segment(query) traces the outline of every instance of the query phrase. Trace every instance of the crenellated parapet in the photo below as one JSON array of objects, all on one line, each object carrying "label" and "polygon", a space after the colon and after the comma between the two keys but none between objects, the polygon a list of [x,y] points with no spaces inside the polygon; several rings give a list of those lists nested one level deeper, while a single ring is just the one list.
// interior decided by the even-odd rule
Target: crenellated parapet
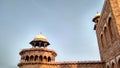
[{"label": "crenellated parapet", "polygon": [[[29,66],[27,65],[31,65],[30,64],[32,65],[29,67],[34,68],[89,68],[87,67],[92,68],[104,68],[105,64],[104,66],[104,62],[96,61],[74,61],[76,62],[70,61],[72,62],[68,61],[70,62],[54,62],[46,63],[48,62],[44,63],[40,63],[42,62],[36,63],[35,62],[31,64],[31,63],[24,63],[24,62],[18,65],[22,67],[28,68]],[[23,66],[23,65],[24,65],[25,66]]]}]

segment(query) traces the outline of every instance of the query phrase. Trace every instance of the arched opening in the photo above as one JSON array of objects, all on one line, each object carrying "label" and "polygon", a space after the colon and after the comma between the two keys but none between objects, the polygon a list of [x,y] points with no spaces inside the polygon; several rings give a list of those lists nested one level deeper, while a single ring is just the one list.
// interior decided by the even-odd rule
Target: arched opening
[{"label": "arched opening", "polygon": [[39,46],[39,42],[36,42],[36,46]]},{"label": "arched opening", "polygon": [[107,47],[108,40],[107,29],[107,27],[104,28],[104,34],[105,40],[105,44]]},{"label": "arched opening", "polygon": [[113,62],[111,68],[115,68],[115,64]]},{"label": "arched opening", "polygon": [[24,56],[22,56],[20,61],[23,62],[25,61],[26,57],[24,59]]},{"label": "arched opening", "polygon": [[118,61],[118,67],[116,68],[120,68],[120,58]]},{"label": "arched opening", "polygon": [[29,56],[26,56],[25,61],[29,61]]},{"label": "arched opening", "polygon": [[105,68],[110,68],[107,64],[107,67]]},{"label": "arched opening", "polygon": [[112,26],[112,21],[111,16],[108,20],[108,26],[109,34],[112,41],[113,35],[112,28],[113,24]]},{"label": "arched opening", "polygon": [[51,57],[49,55],[48,59],[48,62],[51,62]]},{"label": "arched opening", "polygon": [[34,61],[37,61],[38,60],[38,56],[36,55],[34,59]]},{"label": "arched opening", "polygon": [[39,56],[39,57],[40,62],[41,61],[43,60],[42,55]]},{"label": "arched opening", "polygon": [[30,61],[33,61],[34,57],[32,56],[34,55],[30,56]]},{"label": "arched opening", "polygon": [[104,48],[104,42],[103,44],[104,38],[103,40],[103,35],[101,35],[101,47]]},{"label": "arched opening", "polygon": [[44,47],[44,43],[41,43],[41,47]]},{"label": "arched opening", "polygon": [[45,56],[44,55],[44,60],[47,61],[47,57]]}]

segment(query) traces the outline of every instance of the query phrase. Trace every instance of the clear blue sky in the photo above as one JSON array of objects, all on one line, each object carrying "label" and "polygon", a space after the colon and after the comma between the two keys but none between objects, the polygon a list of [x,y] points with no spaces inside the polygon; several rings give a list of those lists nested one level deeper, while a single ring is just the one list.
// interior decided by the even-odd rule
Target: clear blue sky
[{"label": "clear blue sky", "polygon": [[100,60],[99,52],[98,47],[95,31],[93,29],[94,23],[92,22],[92,18],[94,17],[97,12],[101,12],[103,5],[104,0],[0,0],[0,68],[17,68],[17,65],[20,59],[19,53],[22,49],[32,47],[29,44],[30,41],[33,40],[34,36],[40,33],[41,32],[46,36],[48,40],[51,44],[48,48],[52,49],[56,51],[58,55],[56,58],[56,61],[73,61]]}]

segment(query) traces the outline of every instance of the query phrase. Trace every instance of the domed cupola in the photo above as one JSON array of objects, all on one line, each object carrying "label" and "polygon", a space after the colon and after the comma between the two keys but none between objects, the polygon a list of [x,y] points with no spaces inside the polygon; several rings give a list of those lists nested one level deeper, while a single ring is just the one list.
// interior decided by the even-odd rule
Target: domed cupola
[{"label": "domed cupola", "polygon": [[36,35],[32,41],[29,43],[34,47],[46,47],[51,44],[47,41],[47,40],[45,36],[41,33],[37,35]]},{"label": "domed cupola", "polygon": [[95,31],[98,23],[99,23],[100,17],[100,13],[97,13],[93,19],[92,21],[95,23],[94,28]]},{"label": "domed cupola", "polygon": [[100,17],[100,13],[97,13],[93,19],[93,22],[98,23]]}]

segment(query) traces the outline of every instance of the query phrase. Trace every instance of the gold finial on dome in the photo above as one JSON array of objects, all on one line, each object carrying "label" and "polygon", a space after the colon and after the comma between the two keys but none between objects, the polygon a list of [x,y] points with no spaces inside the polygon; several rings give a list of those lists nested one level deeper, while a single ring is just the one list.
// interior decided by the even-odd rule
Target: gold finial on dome
[{"label": "gold finial on dome", "polygon": [[99,14],[98,11],[95,17],[100,16],[100,12]]},{"label": "gold finial on dome", "polygon": [[46,37],[42,34],[42,32],[39,33],[41,34],[39,34],[34,37],[34,41],[35,40],[47,41]]}]

